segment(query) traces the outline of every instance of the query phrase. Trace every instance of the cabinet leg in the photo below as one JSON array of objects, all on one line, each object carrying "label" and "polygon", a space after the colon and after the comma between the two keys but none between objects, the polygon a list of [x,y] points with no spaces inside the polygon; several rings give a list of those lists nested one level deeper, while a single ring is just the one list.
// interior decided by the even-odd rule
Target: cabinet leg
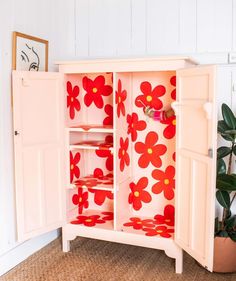
[{"label": "cabinet leg", "polygon": [[175,269],[176,273],[181,274],[183,270],[183,250],[181,250],[178,256],[175,260]]},{"label": "cabinet leg", "polygon": [[62,238],[62,248],[63,252],[69,252],[70,250],[70,240],[66,240],[65,238]]}]

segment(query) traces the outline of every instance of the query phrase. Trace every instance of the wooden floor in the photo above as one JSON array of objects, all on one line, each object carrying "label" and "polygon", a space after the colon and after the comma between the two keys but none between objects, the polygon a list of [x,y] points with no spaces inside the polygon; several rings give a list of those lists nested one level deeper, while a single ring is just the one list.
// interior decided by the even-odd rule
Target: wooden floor
[{"label": "wooden floor", "polygon": [[72,244],[71,252],[64,254],[61,250],[61,242],[59,238],[40,251],[33,255],[14,269],[4,276],[0,277],[0,281],[81,281],[145,281],[178,281],[182,280],[201,281],[236,281],[236,274],[220,274],[210,273],[198,265],[192,258],[187,255],[184,258],[184,273],[180,275],[174,273],[174,260],[166,256],[162,251],[107,242],[82,238],[77,238]]}]

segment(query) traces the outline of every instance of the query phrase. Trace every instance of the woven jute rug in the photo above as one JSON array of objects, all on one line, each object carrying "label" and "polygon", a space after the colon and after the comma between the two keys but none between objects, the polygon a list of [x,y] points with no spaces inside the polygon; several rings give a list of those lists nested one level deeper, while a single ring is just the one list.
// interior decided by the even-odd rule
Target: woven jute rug
[{"label": "woven jute rug", "polygon": [[236,274],[222,274],[210,273],[198,265],[192,258],[187,255],[184,256],[184,272],[180,275],[174,273],[174,260],[167,257],[163,251],[154,250],[145,248],[113,243],[83,238],[78,238],[71,243],[71,252],[65,254],[61,250],[61,241],[60,238],[30,257],[8,273],[0,278],[1,281],[81,281],[161,281],[175,281],[179,280],[204,281],[236,281]]}]

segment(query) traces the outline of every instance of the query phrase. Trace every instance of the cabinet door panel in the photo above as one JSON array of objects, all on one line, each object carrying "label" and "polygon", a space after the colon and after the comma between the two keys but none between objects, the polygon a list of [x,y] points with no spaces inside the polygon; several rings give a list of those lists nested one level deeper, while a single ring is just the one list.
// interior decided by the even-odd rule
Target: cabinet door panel
[{"label": "cabinet door panel", "polygon": [[13,110],[15,137],[14,136],[15,156],[15,171],[16,203],[18,240],[22,241],[55,229],[61,226],[65,220],[65,212],[64,177],[65,173],[64,138],[64,114],[63,105],[64,99],[61,75],[57,73],[31,72],[19,72],[15,71],[13,74],[13,94],[14,106]]},{"label": "cabinet door panel", "polygon": [[178,94],[176,106],[177,120],[177,136],[176,159],[177,163],[176,188],[176,233],[175,240],[182,248],[196,259],[200,263],[212,272],[213,262],[214,228],[215,206],[216,157],[217,133],[217,117],[215,90],[215,82],[216,70],[214,66],[204,66],[180,70],[177,73],[177,92]]}]

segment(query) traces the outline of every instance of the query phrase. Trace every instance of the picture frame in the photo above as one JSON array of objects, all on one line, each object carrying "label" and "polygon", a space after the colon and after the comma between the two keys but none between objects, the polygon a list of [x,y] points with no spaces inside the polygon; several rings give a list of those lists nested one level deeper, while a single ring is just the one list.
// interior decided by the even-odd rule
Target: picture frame
[{"label": "picture frame", "polygon": [[22,71],[48,71],[48,41],[43,39],[22,33],[14,31],[13,33],[13,37],[12,60],[12,69]]}]

